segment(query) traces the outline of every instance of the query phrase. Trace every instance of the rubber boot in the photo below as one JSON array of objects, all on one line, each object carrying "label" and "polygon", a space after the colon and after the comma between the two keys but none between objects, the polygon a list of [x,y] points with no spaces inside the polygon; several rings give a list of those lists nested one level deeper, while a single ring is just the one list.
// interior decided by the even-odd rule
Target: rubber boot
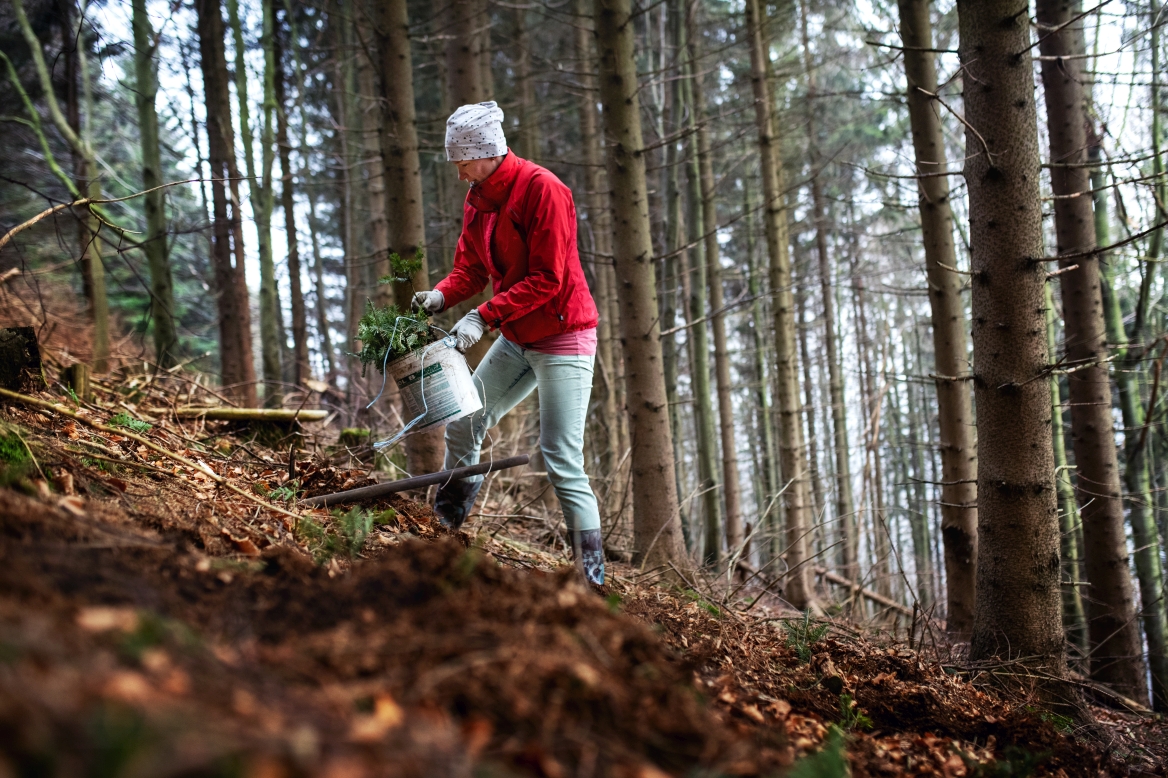
[{"label": "rubber boot", "polygon": [[605,581],[605,568],[602,533],[599,529],[570,532],[574,560],[580,568],[588,582],[598,586],[603,586]]},{"label": "rubber boot", "polygon": [[439,487],[435,497],[434,510],[443,525],[455,530],[460,529],[472,509],[484,481],[455,480],[446,483]]}]

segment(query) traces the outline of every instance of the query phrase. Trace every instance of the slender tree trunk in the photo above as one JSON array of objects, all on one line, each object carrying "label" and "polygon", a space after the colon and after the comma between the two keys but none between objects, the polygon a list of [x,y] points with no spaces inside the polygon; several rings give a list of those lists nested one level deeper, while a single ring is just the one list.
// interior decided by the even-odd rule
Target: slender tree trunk
[{"label": "slender tree trunk", "polygon": [[777,398],[780,417],[781,463],[783,476],[790,481],[784,493],[786,517],[786,560],[789,571],[783,596],[798,609],[814,605],[805,535],[809,524],[807,514],[807,466],[804,449],[795,339],[796,335],[788,241],[787,215],[779,138],[776,133],[768,78],[769,45],[759,0],[746,0],[746,22],[750,45],[751,77],[756,117],[765,206],[764,215],[770,267],[770,289],[773,297]]},{"label": "slender tree trunk", "polygon": [[[767,340],[764,333],[766,328],[765,305],[761,272],[757,263],[754,212],[755,205],[748,181],[744,180],[744,198],[747,270],[749,275],[748,290],[752,298],[751,313],[751,332],[754,351],[754,365],[757,381],[754,394],[758,419],[757,425],[762,443],[759,453],[762,467],[763,499],[760,509],[765,509],[775,498],[780,487],[777,447],[774,434],[774,422],[771,398]],[[772,506],[758,517],[771,539],[767,541],[768,554],[775,555],[782,550],[778,547],[779,513],[776,506]]]},{"label": "slender tree trunk", "polygon": [[[806,320],[806,306],[807,292],[805,283],[799,283],[795,293],[798,336],[803,383],[804,414],[806,418],[808,450],[809,476],[810,487],[809,492],[812,521],[819,525],[825,522],[825,492],[819,466],[818,436],[815,409],[814,384],[812,376],[812,363],[808,343],[808,328]],[[839,554],[840,570],[846,569],[844,548],[849,537],[850,525],[846,527],[841,520],[838,529],[841,541]]]},{"label": "slender tree trunk", "polygon": [[[289,275],[293,346],[293,365],[292,382],[298,386],[303,386],[305,379],[311,378],[308,355],[306,310],[302,285],[301,268],[295,211],[294,174],[291,163],[291,148],[288,135],[289,106],[286,93],[283,40],[280,27],[276,26],[273,32],[273,76],[277,116],[277,132],[276,136],[282,176],[281,205],[283,211],[288,249],[287,262]],[[291,37],[292,46],[296,45],[295,37]]]},{"label": "slender tree trunk", "polygon": [[[715,566],[721,558],[722,538],[722,519],[716,472],[718,455],[715,419],[713,408],[709,356],[709,332],[707,319],[708,285],[701,208],[700,167],[694,143],[690,143],[686,168],[687,179],[686,220],[689,243],[694,244],[692,251],[687,250],[685,258],[689,269],[688,317],[687,324],[697,450],[698,487],[702,507],[703,531],[703,563]],[[682,89],[685,105],[683,113],[688,116],[689,129],[696,134],[692,85],[692,65],[686,48],[685,80]]]},{"label": "slender tree trunk", "polygon": [[626,379],[632,442],[631,466],[634,509],[634,544],[639,563],[650,567],[668,562],[683,564],[683,557],[666,394],[663,377],[658,310],[653,265],[648,202],[631,13],[629,0],[595,0],[594,9],[599,55],[600,91],[607,140],[606,144],[612,201],[614,249],[621,317],[621,332],[627,365]]},{"label": "slender tree trunk", "polygon": [[[923,607],[931,607],[935,599],[933,588],[934,573],[932,565],[930,529],[926,491],[928,476],[925,471],[924,450],[927,443],[924,432],[927,424],[924,415],[928,403],[923,386],[917,391],[910,382],[908,389],[909,396],[908,419],[910,427],[909,438],[914,476],[913,501],[910,515],[918,593]],[[925,369],[920,340],[920,331],[914,316],[913,327],[915,373],[920,374]]]},{"label": "slender tree trunk", "polygon": [[519,132],[517,145],[520,156],[533,160],[539,157],[539,129],[537,118],[538,107],[536,102],[535,87],[531,63],[531,41],[528,25],[528,8],[524,6],[515,8],[515,13],[516,83],[519,99],[518,111],[519,119]]},{"label": "slender tree trunk", "polygon": [[[701,54],[695,31],[690,27],[688,41],[690,53],[691,75],[690,83],[693,91],[692,111],[697,131],[697,156],[700,174],[702,229],[704,237],[706,273],[709,293],[710,322],[714,338],[715,369],[722,462],[722,489],[726,543],[730,553],[738,553],[744,544],[744,535],[734,423],[730,357],[727,339],[720,253],[717,230],[717,208],[713,164],[702,79],[697,69]],[[744,558],[748,557],[748,549],[741,549]]]},{"label": "slender tree trunk", "polygon": [[1087,112],[1081,23],[1073,20],[1082,5],[1074,0],[1037,0],[1036,9],[1050,144],[1051,177],[1058,253],[1075,255],[1058,263],[1064,271],[1059,277],[1065,325],[1065,344],[1068,363],[1076,369],[1068,375],[1072,441],[1077,469],[1076,488],[1084,534],[1084,557],[1089,587],[1085,594],[1091,650],[1091,676],[1139,701],[1148,700],[1135,598],[1129,567],[1117,454],[1113,432],[1111,387],[1106,360],[1108,356],[1097,254],[1079,255],[1096,247],[1087,155]]},{"label": "slender tree trunk", "polygon": [[[406,0],[384,0],[381,5],[382,14],[379,47],[382,59],[383,112],[381,126],[381,150],[384,167],[382,173],[386,185],[385,214],[389,224],[390,250],[402,257],[409,258],[421,252],[425,242],[425,219],[418,143],[411,48]],[[405,444],[408,466],[412,473],[441,471],[444,446],[441,428],[408,436]],[[409,283],[395,283],[393,291],[398,308],[409,309],[414,291],[429,288],[428,264],[423,256],[422,265]]]},{"label": "slender tree trunk", "polygon": [[[582,89],[579,107],[584,157],[586,189],[584,203],[593,251],[592,261],[597,281],[596,301],[599,312],[597,355],[597,369],[604,374],[603,418],[602,425],[607,432],[605,452],[603,456],[606,476],[610,479],[618,479],[617,468],[623,452],[620,433],[623,404],[620,397],[621,388],[617,368],[621,358],[614,346],[618,324],[610,314],[610,301],[615,295],[615,281],[612,256],[612,228],[596,107],[595,58],[592,51],[592,33],[589,27],[591,0],[576,0],[575,48]],[[611,508],[623,500],[623,490],[615,486],[616,480],[610,480],[609,495]]]},{"label": "slender tree trunk", "polygon": [[248,73],[245,57],[246,52],[237,0],[226,0],[234,48],[234,71],[241,140],[259,252],[260,285],[259,298],[261,358],[265,390],[265,405],[279,405],[282,399],[281,336],[281,314],[279,306],[271,241],[271,216],[273,205],[271,174],[274,157],[272,151],[272,117],[274,102],[272,53],[271,44],[272,17],[271,0],[263,0],[263,38],[261,42],[265,57],[264,88],[262,114],[260,172],[256,170],[248,91]]},{"label": "slender tree trunk", "polygon": [[[176,364],[178,344],[174,320],[173,286],[167,251],[167,221],[165,211],[165,191],[158,189],[144,195],[147,224],[144,246],[150,272],[151,286],[151,317],[153,321],[156,365],[164,369]],[[151,190],[163,185],[157,114],[155,104],[158,86],[153,29],[146,11],[146,0],[132,0],[132,20],[135,48],[136,101],[138,113],[143,164],[143,189]]]},{"label": "slender tree trunk", "polygon": [[[1160,540],[1153,514],[1155,503],[1151,482],[1150,455],[1151,442],[1145,440],[1146,418],[1139,388],[1140,362],[1131,351],[1123,323],[1123,312],[1114,289],[1115,266],[1108,251],[1098,256],[1104,317],[1109,341],[1116,358],[1113,373],[1118,391],[1124,431],[1124,479],[1141,599],[1144,630],[1148,645],[1154,709],[1161,712],[1168,708],[1168,628],[1166,624]],[[1090,185],[1093,195],[1096,245],[1105,246],[1111,242],[1106,174],[1101,165],[1100,140],[1093,130],[1088,137],[1088,158],[1092,163]],[[1077,566],[1066,571],[1074,580]],[[1153,272],[1150,264],[1146,272]]]},{"label": "slender tree trunk", "polygon": [[219,0],[198,0],[196,6],[207,119],[208,157],[212,181],[213,223],[212,260],[219,311],[220,351],[222,381],[236,400],[247,407],[256,405],[256,391],[247,290],[243,260],[238,191],[238,172],[234,155],[234,135],[224,45],[225,32]]},{"label": "slender tree trunk", "polygon": [[[1059,533],[1050,424],[1050,394],[1046,379],[1049,359],[1045,333],[1045,268],[1039,260],[1043,256],[1036,112],[1027,7],[1007,0],[958,0],[961,58],[964,68],[967,159],[964,174],[969,190],[974,372],[980,464],[978,477],[979,555],[971,657],[976,660],[994,657],[1029,658],[1057,679],[1065,674],[1059,574]],[[1048,703],[1062,688],[1058,682],[1039,684]]]},{"label": "slender tree trunk", "polygon": [[[817,133],[816,111],[817,89],[815,71],[812,65],[807,28],[807,3],[803,0],[801,14],[801,30],[804,67],[808,83],[807,100],[807,120],[812,201],[820,279],[824,328],[824,358],[827,362],[831,403],[836,485],[836,514],[842,528],[848,528],[856,523],[854,518],[855,510],[852,490],[844,387],[836,334],[836,320],[830,264],[827,243],[827,220],[821,175],[823,166]],[[849,532],[843,545],[845,577],[856,579],[856,545],[854,532]]]},{"label": "slender tree trunk", "polygon": [[[386,152],[383,148],[385,102],[384,95],[379,93],[374,73],[374,65],[364,53],[358,51],[356,68],[358,89],[356,114],[360,117],[361,161],[365,186],[363,199],[369,214],[365,232],[370,244],[372,256],[367,265],[367,271],[361,274],[361,286],[368,294],[362,296],[383,307],[395,302],[394,285],[380,284],[378,280],[390,274],[390,255],[389,218],[386,206],[386,183],[389,179],[384,161]],[[379,50],[384,47],[384,38],[378,41]],[[427,283],[418,288],[427,288]]]},{"label": "slender tree trunk", "polygon": [[907,83],[907,96],[918,175],[919,203],[932,322],[942,472],[941,503],[941,534],[944,547],[947,629],[956,636],[968,636],[972,629],[976,582],[977,546],[977,450],[970,394],[964,378],[969,369],[964,308],[961,298],[962,277],[948,268],[956,268],[948,178],[940,173],[947,171],[939,104],[928,95],[937,93],[937,80],[928,0],[899,0],[900,25]]},{"label": "slender tree trunk", "polygon": [[[662,329],[667,332],[675,328],[678,318],[680,253],[687,242],[679,170],[679,142],[667,143],[662,174],[664,196],[666,256],[662,264],[663,285],[661,303]],[[678,384],[680,354],[676,334],[662,334],[662,351],[674,454],[675,476],[679,496],[683,495],[684,439]],[[666,50],[663,54],[677,64],[679,74],[682,68],[683,17],[681,0],[669,0],[665,8],[668,25]],[[685,84],[681,78],[674,78],[665,94],[663,132],[667,137],[676,134],[681,128],[685,103],[683,89]],[[681,523],[687,551],[692,551],[695,542],[690,532],[685,503],[681,507]]]},{"label": "slender tree trunk", "polygon": [[[1051,378],[1052,446],[1054,454],[1058,506],[1060,521],[1063,588],[1063,623],[1069,640],[1085,655],[1088,647],[1087,624],[1079,584],[1082,580],[1078,542],[1080,519],[1066,453],[1061,388],[1057,375]],[[1053,298],[1049,283],[1046,288],[1046,320],[1049,353],[1057,353],[1056,319]]]},{"label": "slender tree trunk", "polygon": [[[487,0],[451,0],[447,10],[446,45],[447,94],[452,110],[462,105],[482,102],[490,99],[492,88],[491,72],[489,66],[489,48]],[[465,356],[472,368],[477,366],[493,342],[494,334],[488,332],[480,341],[466,351]],[[492,291],[489,285],[487,289],[452,309],[456,320],[492,297]],[[458,225],[462,224],[461,198],[458,209]]]},{"label": "slender tree trunk", "polygon": [[[1156,182],[1154,187],[1156,206],[1156,211],[1153,215],[1155,223],[1168,220],[1168,182],[1165,178],[1165,170],[1162,152],[1163,136],[1163,122],[1161,54],[1161,27],[1164,21],[1159,0],[1149,0],[1149,18],[1151,69],[1150,100],[1151,124],[1152,170]],[[1159,227],[1151,237],[1148,254],[1150,259],[1159,258],[1163,249],[1165,227]],[[1155,265],[1148,263],[1147,276],[1151,278]]]}]

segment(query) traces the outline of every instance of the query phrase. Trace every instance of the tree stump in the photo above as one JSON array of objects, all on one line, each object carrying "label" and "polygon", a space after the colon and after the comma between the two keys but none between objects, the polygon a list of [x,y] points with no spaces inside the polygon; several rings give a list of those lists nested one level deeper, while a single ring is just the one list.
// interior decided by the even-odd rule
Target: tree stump
[{"label": "tree stump", "polygon": [[90,384],[90,367],[84,363],[77,363],[67,367],[63,372],[64,383],[75,393],[81,402],[90,402],[92,395]]},{"label": "tree stump", "polygon": [[0,328],[0,386],[13,391],[24,391],[48,387],[44,376],[35,327],[16,327],[14,328]]}]

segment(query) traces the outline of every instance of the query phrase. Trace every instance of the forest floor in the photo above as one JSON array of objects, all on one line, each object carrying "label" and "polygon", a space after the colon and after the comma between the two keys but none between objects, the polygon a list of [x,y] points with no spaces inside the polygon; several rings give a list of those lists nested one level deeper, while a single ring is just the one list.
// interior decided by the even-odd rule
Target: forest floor
[{"label": "forest floor", "polygon": [[[0,407],[0,776],[479,776],[614,777],[798,775],[1080,776],[1168,774],[1168,728],[1157,719],[1095,706],[1086,726],[1039,711],[1023,694],[977,683],[927,650],[841,621],[805,627],[798,614],[770,605],[757,610],[616,564],[605,592],[584,586],[548,532],[533,532],[522,522],[471,522],[470,532],[452,533],[437,523],[428,507],[399,496],[353,511],[306,510],[291,499],[293,482],[308,496],[363,484],[368,474],[328,457],[336,448],[303,452],[290,475],[286,441],[271,449],[225,424],[177,421],[156,410],[176,401],[175,392],[143,377],[129,377],[98,389],[93,403],[76,403],[57,386],[33,396],[79,416],[10,400]],[[140,442],[139,437],[192,464],[184,464]]]}]

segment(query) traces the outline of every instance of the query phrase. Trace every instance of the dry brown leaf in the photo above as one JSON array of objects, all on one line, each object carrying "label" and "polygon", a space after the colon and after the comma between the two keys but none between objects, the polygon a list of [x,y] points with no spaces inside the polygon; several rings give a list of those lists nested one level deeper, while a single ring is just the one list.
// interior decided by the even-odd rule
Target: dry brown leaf
[{"label": "dry brown leaf", "polygon": [[90,632],[104,632],[114,630],[129,632],[136,630],[139,622],[138,614],[133,608],[108,606],[94,606],[83,608],[79,610],[75,619],[76,624],[83,629]]}]

